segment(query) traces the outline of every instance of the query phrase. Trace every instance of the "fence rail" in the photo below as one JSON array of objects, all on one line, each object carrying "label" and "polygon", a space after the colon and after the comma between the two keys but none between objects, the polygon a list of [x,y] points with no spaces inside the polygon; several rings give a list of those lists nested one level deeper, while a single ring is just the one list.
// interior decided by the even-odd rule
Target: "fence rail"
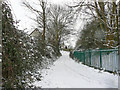
[{"label": "fence rail", "polygon": [[96,67],[97,68],[106,70],[111,71],[113,72],[118,71],[118,59],[119,61],[118,57],[119,57],[118,53],[118,49],[104,49],[94,50],[96,49],[92,50],[88,49],[90,50],[80,51],[74,51],[73,56],[75,58],[84,64],[88,65],[89,66]]}]

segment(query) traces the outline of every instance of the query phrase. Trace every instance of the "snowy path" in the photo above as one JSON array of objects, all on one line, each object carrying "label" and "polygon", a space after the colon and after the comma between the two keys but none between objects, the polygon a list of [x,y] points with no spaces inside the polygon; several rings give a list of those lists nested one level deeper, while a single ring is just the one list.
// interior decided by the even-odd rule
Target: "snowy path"
[{"label": "snowy path", "polygon": [[42,72],[42,76],[44,76],[42,80],[43,81],[37,82],[35,82],[35,85],[38,86],[42,86],[42,88],[117,88],[118,86],[118,77],[119,76],[115,75],[105,72],[100,71],[89,67],[76,62],[70,58],[69,57],[69,53],[67,52],[62,52],[63,56],[62,56],[55,62],[53,66],[50,67],[50,69],[44,70]]}]

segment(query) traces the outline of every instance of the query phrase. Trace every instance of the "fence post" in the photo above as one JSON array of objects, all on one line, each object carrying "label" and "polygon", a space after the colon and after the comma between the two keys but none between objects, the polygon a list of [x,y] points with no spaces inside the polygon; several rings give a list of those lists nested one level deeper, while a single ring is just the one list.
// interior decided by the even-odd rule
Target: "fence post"
[{"label": "fence post", "polygon": [[83,52],[84,54],[84,65],[85,63],[85,51]]},{"label": "fence post", "polygon": [[100,48],[100,68],[102,68],[102,52]]},{"label": "fence post", "polygon": [[91,67],[91,50],[89,48],[89,55],[90,65]]}]

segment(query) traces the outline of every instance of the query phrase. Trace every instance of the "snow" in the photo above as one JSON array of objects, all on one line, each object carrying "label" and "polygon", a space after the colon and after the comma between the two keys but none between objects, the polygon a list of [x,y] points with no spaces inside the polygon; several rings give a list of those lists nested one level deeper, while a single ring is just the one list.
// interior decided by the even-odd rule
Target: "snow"
[{"label": "snow", "polygon": [[46,69],[42,70],[42,75],[43,77],[41,81],[37,81],[33,84],[36,86],[38,86],[44,88],[117,88],[118,86],[118,76],[116,75],[111,74],[107,72],[101,71],[98,70],[84,65],[80,63],[75,62],[75,61],[70,58],[69,57],[69,52],[62,51],[62,55],[59,59],[54,62],[54,66],[53,64],[49,69]]}]

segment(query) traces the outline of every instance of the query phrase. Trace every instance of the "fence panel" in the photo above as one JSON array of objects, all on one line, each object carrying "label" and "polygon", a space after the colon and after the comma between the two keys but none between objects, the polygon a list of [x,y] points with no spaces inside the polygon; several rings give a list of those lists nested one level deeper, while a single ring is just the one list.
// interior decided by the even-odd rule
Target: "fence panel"
[{"label": "fence panel", "polygon": [[85,53],[85,64],[88,65],[89,65],[89,52],[87,50]]},{"label": "fence panel", "polygon": [[99,68],[100,68],[100,52],[98,51],[92,51],[92,54],[91,65],[92,66]]},{"label": "fence panel", "polygon": [[103,51],[102,54],[102,58],[103,64],[102,62],[103,68],[104,69],[111,71],[117,71],[118,69],[118,51],[114,50],[111,51],[111,50],[107,51]]},{"label": "fence panel", "polygon": [[113,72],[118,70],[118,57],[119,57],[118,53],[118,49],[109,49],[103,50],[99,49],[101,50],[93,50],[79,51],[75,51],[73,55],[76,59],[80,60],[80,62],[82,62],[87,65],[102,69],[108,70],[109,71],[113,71]]}]

